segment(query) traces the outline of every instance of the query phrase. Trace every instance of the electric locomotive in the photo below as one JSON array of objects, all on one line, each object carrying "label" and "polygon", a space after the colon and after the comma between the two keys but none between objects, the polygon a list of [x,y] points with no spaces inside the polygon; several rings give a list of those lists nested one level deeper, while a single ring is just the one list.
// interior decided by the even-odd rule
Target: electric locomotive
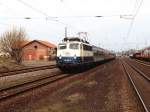
[{"label": "electric locomotive", "polygon": [[[64,38],[62,42],[58,44],[57,51],[57,55],[56,62],[58,67],[63,70],[66,69],[68,69],[78,67],[88,66],[93,63],[98,61],[105,60],[105,58],[111,58],[110,57],[110,55],[111,54],[107,53],[106,54],[106,50],[102,49],[92,45],[88,42],[85,40],[81,39],[77,37],[73,37],[75,38]],[[109,54],[109,57],[108,56],[108,54]]]}]

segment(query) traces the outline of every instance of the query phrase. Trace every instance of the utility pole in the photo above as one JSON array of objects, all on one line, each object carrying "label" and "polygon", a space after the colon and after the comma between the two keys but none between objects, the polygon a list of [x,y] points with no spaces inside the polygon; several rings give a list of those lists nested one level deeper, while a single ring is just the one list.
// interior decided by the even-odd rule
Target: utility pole
[{"label": "utility pole", "polygon": [[65,27],[65,38],[67,38],[67,27]]}]

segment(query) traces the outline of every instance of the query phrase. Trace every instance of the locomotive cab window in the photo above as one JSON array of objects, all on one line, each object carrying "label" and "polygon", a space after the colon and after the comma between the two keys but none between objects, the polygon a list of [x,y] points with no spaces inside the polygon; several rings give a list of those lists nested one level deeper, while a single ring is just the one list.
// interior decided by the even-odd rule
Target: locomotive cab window
[{"label": "locomotive cab window", "polygon": [[67,48],[66,44],[60,44],[58,48],[61,49],[59,50],[66,49]]},{"label": "locomotive cab window", "polygon": [[79,49],[79,44],[77,43],[73,43],[71,44],[70,44],[69,48],[72,49]]}]

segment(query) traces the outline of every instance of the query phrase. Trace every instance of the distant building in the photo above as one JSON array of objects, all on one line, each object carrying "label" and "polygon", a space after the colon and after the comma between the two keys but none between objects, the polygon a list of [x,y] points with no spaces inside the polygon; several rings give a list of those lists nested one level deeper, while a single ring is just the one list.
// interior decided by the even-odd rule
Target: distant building
[{"label": "distant building", "polygon": [[54,59],[54,58],[56,55],[56,46],[53,44],[49,42],[45,41],[38,40],[35,40],[31,41],[27,43],[23,46],[23,60],[47,60]]}]

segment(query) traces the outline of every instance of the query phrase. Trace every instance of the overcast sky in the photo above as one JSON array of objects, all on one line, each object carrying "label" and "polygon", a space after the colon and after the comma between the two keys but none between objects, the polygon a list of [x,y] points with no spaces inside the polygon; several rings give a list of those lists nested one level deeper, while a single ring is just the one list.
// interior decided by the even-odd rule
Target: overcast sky
[{"label": "overcast sky", "polygon": [[[124,19],[128,16],[124,16],[124,18],[120,18],[120,15],[130,15],[135,13],[140,4],[141,0],[0,0],[0,35],[14,26],[23,27],[27,30],[28,36],[30,40],[35,39],[44,40],[52,42],[57,44],[61,41],[64,36],[64,29],[67,25],[68,31],[68,36],[76,36],[78,32],[88,32],[88,38],[92,44],[108,49],[117,51],[124,50],[131,48],[137,48],[139,49],[146,46],[150,45],[150,0],[144,0],[136,17],[133,22],[133,26],[128,36],[128,33],[132,19]],[[30,17],[32,19],[23,19],[26,17]],[[104,16],[102,17],[96,17],[94,16]],[[27,4],[22,4],[25,2]],[[31,6],[32,8],[28,7]],[[57,17],[59,18],[52,18]]]}]

